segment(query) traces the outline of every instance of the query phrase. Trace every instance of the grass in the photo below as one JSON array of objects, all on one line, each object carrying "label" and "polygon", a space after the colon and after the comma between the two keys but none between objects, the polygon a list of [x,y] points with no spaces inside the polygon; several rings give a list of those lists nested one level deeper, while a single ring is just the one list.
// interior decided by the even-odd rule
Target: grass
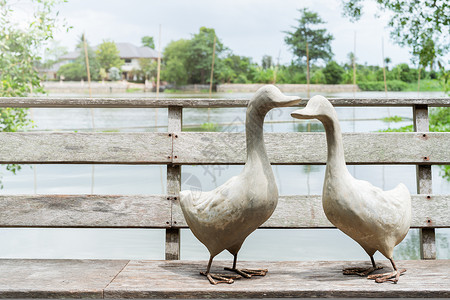
[{"label": "grass", "polygon": [[403,118],[401,116],[393,115],[395,116],[386,117],[382,119],[384,123],[385,122],[387,123],[392,122],[399,122],[403,121]]},{"label": "grass", "polygon": [[[426,92],[429,91],[443,91],[444,89],[442,83],[438,80],[429,79],[425,79],[420,81],[420,91]],[[406,91],[417,91],[418,89],[418,82],[414,82],[412,83],[408,83],[408,85]]]},{"label": "grass", "polygon": [[142,88],[127,88],[126,92],[129,93],[138,92],[143,91]]}]

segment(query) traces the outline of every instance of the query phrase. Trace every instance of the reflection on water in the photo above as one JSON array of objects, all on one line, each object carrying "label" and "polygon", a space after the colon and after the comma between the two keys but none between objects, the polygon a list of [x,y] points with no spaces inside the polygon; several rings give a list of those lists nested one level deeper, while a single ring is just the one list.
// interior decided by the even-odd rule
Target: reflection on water
[{"label": "reflection on water", "polygon": [[[0,258],[102,258],[125,259],[164,259],[164,230],[153,229],[37,229],[5,228],[0,230]],[[303,229],[280,230],[260,229],[249,236],[240,253],[241,260],[368,260],[367,256],[358,244],[336,229]],[[26,165],[15,177],[1,167],[0,172],[5,187],[0,194],[87,194],[91,192],[92,180],[91,176],[92,168],[88,165],[36,165],[36,178],[31,167]],[[94,194],[166,194],[166,167],[155,165],[146,166],[136,165],[96,165]],[[167,109],[94,109],[96,131],[117,132],[167,131]],[[338,106],[337,111],[343,132],[369,132],[392,127],[399,127],[412,124],[412,109],[405,107],[393,107],[345,108]],[[321,194],[325,166],[307,165],[280,165],[273,168],[281,195],[304,194]],[[412,193],[416,193],[415,165],[355,165],[348,168],[355,178],[367,180],[384,189],[390,189],[403,181]],[[87,109],[32,109],[37,130],[88,131],[92,130],[91,110]],[[205,191],[213,189],[241,171],[242,166],[182,166],[182,189],[197,188]],[[267,115],[264,130],[268,132],[323,132],[322,124],[312,120],[295,120],[289,116],[293,108],[280,108],[272,111]],[[245,108],[226,108],[222,109],[210,109],[210,122],[218,125],[206,129],[230,132],[244,132]],[[182,259],[208,259],[208,251],[187,229],[182,231]],[[419,231],[413,228],[401,244],[396,247],[394,254],[395,259],[419,259]],[[183,125],[186,130],[198,129],[208,118],[207,109],[191,109],[183,109]],[[436,242],[438,258],[450,259],[450,229],[437,229]],[[439,167],[433,166],[433,192],[437,194],[450,194],[450,183],[439,177]],[[396,123],[383,121],[384,116],[401,116],[403,121]],[[250,98],[251,94],[223,94],[218,97]],[[218,259],[232,259],[228,253],[222,253]],[[375,259],[385,259],[377,254]],[[124,97],[134,96],[125,93]],[[338,96],[353,96],[343,94]]]}]

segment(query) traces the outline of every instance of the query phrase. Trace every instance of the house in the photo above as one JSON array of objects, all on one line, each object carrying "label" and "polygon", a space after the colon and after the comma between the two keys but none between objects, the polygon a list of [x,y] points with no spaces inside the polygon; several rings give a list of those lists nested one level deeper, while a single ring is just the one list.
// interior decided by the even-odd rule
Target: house
[{"label": "house", "polygon": [[[144,58],[149,58],[157,60],[158,56],[158,52],[155,50],[145,46],[138,47],[130,43],[116,43],[120,58],[125,61],[124,65],[121,67],[122,73],[123,78],[128,80],[135,79],[133,77],[132,70],[140,70],[139,59]],[[60,57],[59,61],[52,69],[54,72],[54,78],[56,78],[56,73],[60,66],[68,63],[72,63],[79,57],[80,53],[77,49],[64,55]],[[51,74],[47,74],[48,78],[52,78]],[[93,47],[94,51],[96,50],[98,46]]]}]

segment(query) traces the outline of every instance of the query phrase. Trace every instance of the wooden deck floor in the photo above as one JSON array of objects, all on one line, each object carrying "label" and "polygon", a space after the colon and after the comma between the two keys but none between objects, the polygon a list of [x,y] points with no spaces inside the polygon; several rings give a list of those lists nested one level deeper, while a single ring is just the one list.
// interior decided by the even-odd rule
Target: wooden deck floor
[{"label": "wooden deck floor", "polygon": [[[78,298],[167,298],[171,297],[182,298],[239,298],[308,297],[450,297],[450,260],[424,261],[397,261],[399,267],[408,269],[397,284],[388,283],[378,284],[371,280],[355,276],[344,276],[341,271],[343,267],[368,265],[368,262],[240,262],[239,266],[247,268],[269,268],[268,276],[237,280],[234,284],[210,285],[206,278],[198,274],[206,267],[206,261],[138,261],[116,260],[33,260],[1,259],[0,264],[0,298],[59,298],[63,297]],[[231,262],[218,261],[213,264],[213,271],[224,272],[222,268]],[[389,270],[387,261],[381,261],[385,268]]]}]

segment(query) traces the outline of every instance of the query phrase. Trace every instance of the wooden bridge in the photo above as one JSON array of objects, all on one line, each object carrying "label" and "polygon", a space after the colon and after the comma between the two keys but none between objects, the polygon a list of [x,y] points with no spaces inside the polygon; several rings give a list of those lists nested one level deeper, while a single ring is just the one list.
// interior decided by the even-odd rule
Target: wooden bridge
[{"label": "wooden bridge", "polygon": [[[245,135],[241,133],[219,132],[182,132],[182,108],[205,108],[246,107],[248,99],[112,99],[0,98],[0,107],[91,108],[168,108],[168,132],[121,133],[26,132],[14,133],[0,132],[0,163],[37,164],[167,164],[167,195],[0,195],[0,227],[129,228],[162,228],[166,230],[165,261],[91,260],[34,260],[0,259],[0,297],[39,297],[152,298],[175,297],[183,298],[230,297],[450,297],[450,260],[436,260],[435,228],[450,228],[450,195],[436,195],[432,193],[431,164],[450,164],[450,133],[429,132],[428,111],[429,106],[450,106],[450,98],[434,99],[330,99],[334,106],[407,106],[413,108],[415,132],[395,133],[344,133],[345,154],[348,164],[411,164],[417,166],[417,195],[412,195],[413,215],[411,227],[420,229],[420,245],[422,260],[398,262],[409,270],[397,284],[377,284],[367,279],[343,276],[341,270],[344,266],[361,264],[361,262],[245,262],[246,267],[265,265],[270,269],[266,277],[249,280],[240,280],[231,285],[212,286],[198,273],[207,263],[196,261],[180,261],[180,229],[186,226],[178,201],[181,182],[182,165],[215,164],[243,164],[245,159]],[[324,133],[265,133],[268,154],[273,164],[326,164],[326,142]],[[262,227],[268,228],[332,228],[322,210],[320,196],[293,195],[280,197],[279,205],[273,215]],[[213,268],[220,268],[224,262],[217,261]],[[300,106],[307,104],[305,99]]]}]

